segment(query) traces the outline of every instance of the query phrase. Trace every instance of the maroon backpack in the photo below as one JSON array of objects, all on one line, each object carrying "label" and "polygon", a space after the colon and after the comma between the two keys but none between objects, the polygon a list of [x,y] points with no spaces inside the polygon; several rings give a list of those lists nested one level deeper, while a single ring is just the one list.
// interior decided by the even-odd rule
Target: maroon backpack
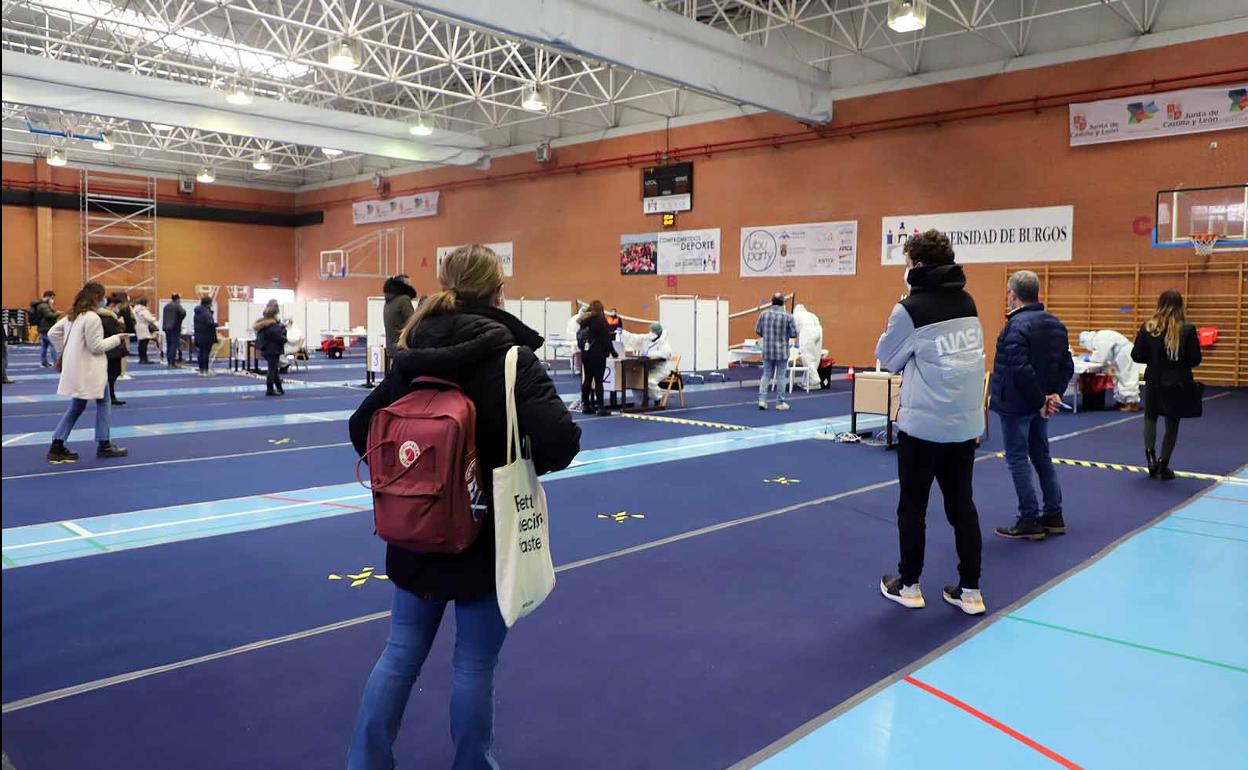
[{"label": "maroon backpack", "polygon": [[476,540],[486,507],[479,482],[475,446],[476,407],[455,383],[435,378],[421,376],[412,382],[413,390],[387,407],[376,411],[370,421],[367,451],[357,464],[356,475],[361,484],[360,463],[368,462],[374,509],[376,534],[389,543],[416,552],[460,553]]}]

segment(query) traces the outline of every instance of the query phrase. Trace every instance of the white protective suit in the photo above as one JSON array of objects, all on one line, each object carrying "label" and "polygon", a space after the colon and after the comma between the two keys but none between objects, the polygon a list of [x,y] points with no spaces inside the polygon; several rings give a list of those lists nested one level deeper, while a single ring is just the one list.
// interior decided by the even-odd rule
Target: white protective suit
[{"label": "white protective suit", "polygon": [[304,347],[304,334],[301,328],[291,319],[286,319],[286,328],[287,340],[284,350],[288,362],[293,363],[294,359],[294,355]]},{"label": "white protective suit", "polygon": [[622,332],[624,345],[627,349],[636,351],[637,355],[662,361],[651,366],[647,382],[647,387],[650,400],[657,403],[663,397],[663,390],[660,385],[676,367],[672,360],[674,354],[665,332],[656,336],[652,333],[640,335],[626,331]]},{"label": "white protective suit", "polygon": [[821,383],[817,371],[822,359],[822,345],[823,331],[819,320],[817,316],[805,308],[804,304],[799,304],[794,307],[793,317],[798,333],[799,352],[801,360],[809,369],[806,374],[805,385],[807,389],[819,388]]},{"label": "white protective suit", "polygon": [[1133,344],[1127,337],[1114,330],[1082,331],[1079,337],[1080,345],[1089,350],[1090,360],[1094,363],[1113,368],[1115,378],[1114,391],[1115,402],[1122,404],[1131,404],[1138,403],[1140,399],[1140,366],[1131,359]]}]

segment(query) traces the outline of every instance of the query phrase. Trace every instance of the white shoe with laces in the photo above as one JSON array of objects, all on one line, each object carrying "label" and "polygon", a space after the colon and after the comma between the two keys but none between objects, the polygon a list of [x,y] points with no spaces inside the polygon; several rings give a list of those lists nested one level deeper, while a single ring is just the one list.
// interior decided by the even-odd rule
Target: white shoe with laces
[{"label": "white shoe with laces", "polygon": [[880,584],[881,594],[886,598],[908,608],[916,609],[925,607],[925,601],[922,595],[920,587],[917,583],[913,585],[903,585],[899,575],[889,574],[882,577]]},{"label": "white shoe with laces", "polygon": [[779,411],[786,411],[790,409],[790,405],[786,402],[783,401],[776,405],[776,409]]},{"label": "white shoe with laces", "polygon": [[979,589],[972,589],[955,586],[947,586],[942,590],[943,597],[947,603],[960,609],[965,613],[971,615],[980,615],[985,613],[986,609],[982,595]]}]

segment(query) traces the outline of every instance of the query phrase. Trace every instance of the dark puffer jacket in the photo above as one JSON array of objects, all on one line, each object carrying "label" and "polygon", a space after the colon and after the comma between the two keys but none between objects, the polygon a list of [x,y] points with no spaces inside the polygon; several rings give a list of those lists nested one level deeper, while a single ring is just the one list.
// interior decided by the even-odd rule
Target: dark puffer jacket
[{"label": "dark puffer jacket", "polygon": [[255,347],[262,357],[283,355],[287,339],[286,327],[273,318],[262,318],[254,324],[255,336]]},{"label": "dark puffer jacket", "polygon": [[[96,312],[100,319],[103,332],[105,338],[120,334],[125,333],[124,322],[115,311],[109,308],[99,308]],[[128,345],[117,345],[107,351],[105,355],[109,359],[120,359],[130,355]]]},{"label": "dark puffer jacket", "polygon": [[162,313],[162,329],[168,334],[176,337],[180,335],[186,314],[186,311],[180,301],[171,301],[164,306]]},{"label": "dark puffer jacket", "polygon": [[416,289],[409,284],[395,278],[388,278],[383,285],[383,292],[385,299],[383,318],[387,353],[393,357],[402,330],[414,312],[413,301],[417,295]]},{"label": "dark puffer jacket", "polygon": [[990,408],[996,413],[1006,415],[1024,415],[1039,412],[1048,394],[1064,392],[1073,375],[1074,365],[1070,354],[1067,328],[1057,317],[1045,310],[1043,303],[1026,304],[1010,313],[997,341],[990,393]]},{"label": "dark puffer jacket", "polygon": [[210,305],[199,304],[195,306],[193,318],[193,340],[196,346],[214,345],[217,341],[217,323],[214,318]]},{"label": "dark puffer jacket", "polygon": [[[352,415],[348,425],[353,446],[361,456],[366,452],[369,423],[374,413],[410,392],[410,382],[418,376],[435,376],[458,383],[477,408],[476,447],[479,465],[488,471],[504,465],[506,419],[504,392],[504,357],[512,345],[521,345],[517,370],[516,401],[520,430],[528,438],[538,474],[567,468],[578,452],[581,432],[532,351],[543,344],[543,338],[514,317],[498,309],[475,306],[457,312],[425,318],[408,336],[409,349],[398,349],[391,372]],[[465,600],[490,595],[495,589],[493,513],[492,507],[476,541],[460,554],[418,553],[387,545],[387,576],[400,588],[434,601]],[[492,473],[483,473],[487,499],[492,499]]]},{"label": "dark puffer jacket", "polygon": [[40,334],[46,334],[56,322],[58,319],[59,315],[45,299],[37,299],[30,302],[31,310],[31,324],[35,325]]}]

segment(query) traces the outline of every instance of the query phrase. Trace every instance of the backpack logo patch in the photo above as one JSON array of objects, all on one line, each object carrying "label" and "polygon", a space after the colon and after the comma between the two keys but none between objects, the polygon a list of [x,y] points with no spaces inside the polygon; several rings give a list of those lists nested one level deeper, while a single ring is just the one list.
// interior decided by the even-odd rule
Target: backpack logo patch
[{"label": "backpack logo patch", "polygon": [[421,453],[420,447],[415,441],[407,440],[399,447],[398,458],[404,468],[410,467],[418,461]]}]

